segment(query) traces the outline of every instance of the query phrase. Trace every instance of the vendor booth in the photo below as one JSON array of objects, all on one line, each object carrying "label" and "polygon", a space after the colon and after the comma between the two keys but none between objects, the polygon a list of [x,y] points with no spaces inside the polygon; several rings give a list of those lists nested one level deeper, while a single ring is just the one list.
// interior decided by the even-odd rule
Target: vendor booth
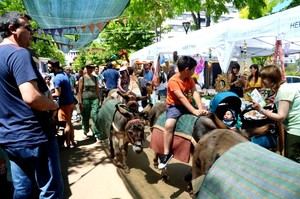
[{"label": "vendor booth", "polygon": [[192,55],[199,54],[202,56],[207,58],[216,56],[223,72],[227,72],[229,64],[232,58],[240,58],[244,55],[244,58],[272,55],[274,51],[276,40],[281,40],[283,49],[285,54],[292,54],[300,51],[300,17],[298,13],[300,12],[300,6],[294,8],[254,20],[233,19],[196,31],[190,33],[186,35],[182,35],[153,44],[138,51],[132,54],[130,58],[131,60],[139,58],[144,59],[151,59],[156,60],[160,52],[167,51],[177,51],[179,55]]}]

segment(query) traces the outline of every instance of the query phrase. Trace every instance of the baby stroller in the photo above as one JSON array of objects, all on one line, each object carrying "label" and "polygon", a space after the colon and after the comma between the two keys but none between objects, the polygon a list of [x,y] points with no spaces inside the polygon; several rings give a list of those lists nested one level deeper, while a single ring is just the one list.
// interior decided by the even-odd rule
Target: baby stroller
[{"label": "baby stroller", "polygon": [[[272,150],[272,151],[276,149],[277,145],[278,135],[278,130],[277,125],[276,123],[265,116],[254,110],[250,107],[242,111],[241,115],[242,129],[253,129],[265,126],[267,127],[266,131],[262,132],[258,134],[250,135],[250,138],[251,142],[255,143],[265,148]],[[265,109],[269,109],[273,110],[273,107],[265,107]]]},{"label": "baby stroller", "polygon": [[214,96],[210,103],[210,111],[216,115],[219,119],[223,121],[225,113],[228,111],[230,111],[231,112],[233,116],[231,126],[235,126],[236,128],[240,128],[241,125],[240,122],[241,106],[242,103],[238,95],[233,92],[229,91],[224,91],[226,92],[221,92]]},{"label": "baby stroller", "polygon": [[[231,110],[235,112],[236,125],[237,129],[242,129],[246,131],[249,135],[251,142],[255,143],[265,148],[272,150],[276,148],[277,144],[277,137],[276,126],[273,121],[261,115],[256,111],[252,109],[251,105],[246,106],[243,111],[241,110],[242,104],[241,99],[235,93],[228,91],[224,92],[220,92],[211,100],[210,105],[210,111],[215,114],[221,120],[223,120],[224,115],[226,111]],[[254,129],[265,126],[265,125],[269,127],[265,131],[258,134],[249,134]],[[252,112],[256,114],[248,114]]]}]

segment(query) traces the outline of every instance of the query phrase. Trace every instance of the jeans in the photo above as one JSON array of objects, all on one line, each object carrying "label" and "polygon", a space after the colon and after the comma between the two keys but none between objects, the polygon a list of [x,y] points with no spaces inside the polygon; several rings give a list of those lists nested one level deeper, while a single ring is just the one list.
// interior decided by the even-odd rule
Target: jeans
[{"label": "jeans", "polygon": [[63,198],[63,181],[61,173],[59,153],[58,146],[56,138],[51,138],[48,142],[40,144],[39,146],[30,146],[26,147],[14,148],[6,147],[4,148],[8,155],[10,162],[11,166],[12,178],[14,189],[14,199],[26,199],[32,197],[32,190],[35,183],[39,189],[40,193],[40,199],[59,199]]},{"label": "jeans", "polygon": [[252,142],[261,146],[268,149],[272,148],[276,148],[277,144],[277,136],[274,134],[266,134],[264,135],[254,136],[251,138],[251,142]]}]

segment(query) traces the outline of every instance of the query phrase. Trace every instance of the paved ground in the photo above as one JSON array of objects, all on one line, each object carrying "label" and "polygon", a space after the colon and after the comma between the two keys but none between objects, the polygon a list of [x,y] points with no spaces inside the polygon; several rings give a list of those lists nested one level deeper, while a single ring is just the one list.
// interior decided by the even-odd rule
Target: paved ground
[{"label": "paved ground", "polygon": [[78,147],[71,149],[62,149],[61,155],[63,172],[65,183],[65,192],[66,198],[75,199],[129,199],[133,198],[136,199],[140,198],[144,199],[175,198],[190,198],[188,193],[185,191],[186,185],[184,178],[185,174],[190,170],[190,166],[179,162],[173,159],[168,167],[168,171],[171,179],[166,183],[161,180],[160,175],[160,171],[154,168],[152,159],[154,155],[152,150],[147,147],[149,143],[150,137],[148,134],[145,151],[140,154],[136,154],[131,150],[129,150],[128,163],[131,170],[130,174],[125,174],[122,170],[115,167],[107,157],[107,147],[97,142],[92,138],[86,138],[83,134],[79,126],[75,126],[79,129],[75,129],[75,138],[78,142]]},{"label": "paved ground", "polygon": [[[152,150],[147,147],[142,154],[136,154],[132,151],[129,151],[129,158],[128,163],[131,170],[130,174],[124,174],[123,172],[119,172],[122,178],[129,186],[135,198],[150,199],[174,198],[187,199],[191,198],[186,191],[187,184],[184,180],[185,175],[190,171],[191,167],[187,164],[177,161],[174,159],[171,160],[167,168],[169,176],[169,180],[165,183],[161,178],[161,173],[159,169],[154,168],[153,163],[154,154]],[[147,139],[149,144],[150,138],[148,135]]]},{"label": "paved ground", "polygon": [[[98,143],[92,137],[86,138],[80,128],[75,131],[75,138],[78,143],[78,147],[71,149],[61,149],[62,168],[65,184],[65,194],[66,198],[75,199],[129,199],[133,198],[118,174],[117,169],[108,158],[100,143]],[[78,128],[80,126],[74,126]]]}]

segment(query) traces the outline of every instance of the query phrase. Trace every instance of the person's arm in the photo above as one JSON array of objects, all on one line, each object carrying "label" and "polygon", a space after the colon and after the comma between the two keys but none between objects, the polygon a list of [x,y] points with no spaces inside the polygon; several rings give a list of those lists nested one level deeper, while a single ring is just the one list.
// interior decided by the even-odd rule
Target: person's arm
[{"label": "person's arm", "polygon": [[204,114],[205,114],[202,110],[196,109],[195,109],[189,101],[184,95],[181,90],[175,90],[174,93],[178,100],[186,107],[189,112],[197,116]]},{"label": "person's arm", "polygon": [[191,113],[194,113],[196,109],[195,109],[184,95],[181,90],[175,90],[174,93],[176,97]]},{"label": "person's arm", "polygon": [[232,86],[236,83],[234,82],[232,82],[232,76],[234,75],[230,74],[228,76],[229,85]]},{"label": "person's arm", "polygon": [[247,80],[245,84],[244,92],[245,91],[246,92],[252,89],[250,87],[249,85],[249,81]]},{"label": "person's arm", "polygon": [[285,120],[288,114],[291,102],[284,100],[280,101],[279,102],[278,109],[277,113],[274,113],[270,110],[263,109],[259,104],[255,103],[253,104],[253,108],[257,110],[262,114],[266,116],[272,120],[282,122]]},{"label": "person's arm", "polygon": [[78,81],[78,96],[77,94],[78,98],[78,103],[81,114],[83,111],[83,95],[82,97],[83,91],[84,82],[83,77],[84,79],[83,75]]},{"label": "person's arm", "polygon": [[121,81],[121,75],[118,80],[118,82],[117,86],[120,91],[124,93],[127,92],[122,88]]},{"label": "person's arm", "polygon": [[61,94],[61,90],[59,77],[58,79],[56,75],[53,81],[54,85],[54,93],[51,95],[55,98],[56,97],[59,97]]},{"label": "person's arm", "polygon": [[40,93],[38,89],[37,82],[35,81],[28,81],[30,82],[26,82],[19,85],[19,89],[23,99],[25,103],[29,105],[32,109],[40,111],[45,111],[54,110],[58,109],[58,104],[44,95]]},{"label": "person's arm", "polygon": [[78,103],[81,104],[82,104],[83,100],[82,96],[83,90],[83,77],[81,77],[78,82]]},{"label": "person's arm", "polygon": [[193,97],[196,104],[199,110],[202,110],[203,109],[201,99],[199,92],[198,93],[196,89],[193,89]]},{"label": "person's arm", "polygon": [[59,97],[61,94],[61,89],[62,88],[58,87],[54,89],[54,93],[51,95],[54,97]]},{"label": "person's arm", "polygon": [[259,88],[262,88],[263,84],[262,86],[262,80],[259,76],[256,84],[258,85],[255,87]]},{"label": "person's arm", "polygon": [[94,75],[95,80],[96,92],[96,94],[99,100],[99,103],[101,101],[100,96],[100,90],[99,85],[100,87],[99,78],[95,76]]}]

